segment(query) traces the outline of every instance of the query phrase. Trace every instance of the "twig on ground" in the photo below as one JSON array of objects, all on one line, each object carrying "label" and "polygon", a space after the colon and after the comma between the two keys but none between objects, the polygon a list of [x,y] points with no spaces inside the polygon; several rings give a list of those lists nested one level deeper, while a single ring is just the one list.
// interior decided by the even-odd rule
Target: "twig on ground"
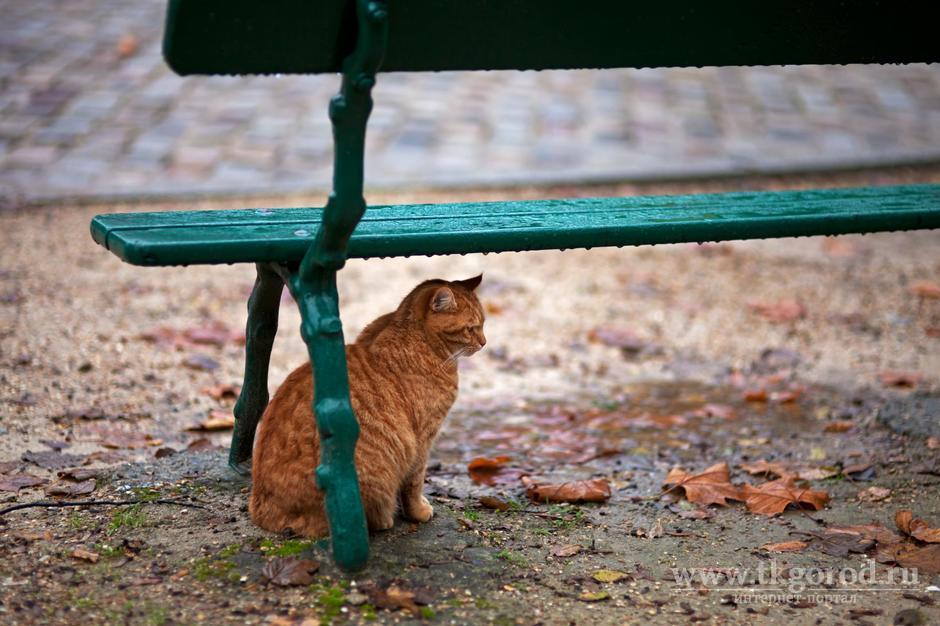
[{"label": "twig on ground", "polygon": [[0,509],[0,516],[18,510],[30,508],[55,508],[75,506],[122,506],[140,504],[161,504],[206,509],[205,506],[188,501],[160,499],[133,499],[131,500],[118,500],[60,501],[39,501],[27,503],[23,503]]}]

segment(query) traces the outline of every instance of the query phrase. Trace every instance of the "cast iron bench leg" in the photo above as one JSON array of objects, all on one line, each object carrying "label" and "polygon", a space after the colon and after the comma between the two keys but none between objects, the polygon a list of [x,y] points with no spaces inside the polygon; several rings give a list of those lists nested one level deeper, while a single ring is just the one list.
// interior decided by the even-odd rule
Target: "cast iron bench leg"
[{"label": "cast iron bench leg", "polygon": [[306,281],[298,275],[290,276],[290,286],[302,315],[301,334],[306,344],[314,371],[314,405],[320,442],[320,460],[316,472],[317,486],[324,491],[334,559],[346,571],[360,570],[366,563],[368,556],[368,533],[354,460],[355,448],[359,433],[359,426],[351,406],[344,337],[339,314],[335,270],[320,268],[306,275]]},{"label": "cast iron bench leg", "polygon": [[269,401],[268,384],[268,373],[271,351],[277,330],[280,300],[284,284],[280,276],[270,268],[260,263],[256,265],[257,276],[253,290],[248,302],[248,318],[246,328],[246,356],[244,380],[240,394],[234,408],[235,423],[229,457],[229,466],[241,474],[250,474],[252,451],[257,425]]}]

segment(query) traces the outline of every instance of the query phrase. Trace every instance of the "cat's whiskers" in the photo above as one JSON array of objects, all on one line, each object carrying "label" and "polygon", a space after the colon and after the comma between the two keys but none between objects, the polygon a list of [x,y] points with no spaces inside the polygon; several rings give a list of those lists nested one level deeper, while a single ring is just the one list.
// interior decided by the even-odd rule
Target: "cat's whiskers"
[{"label": "cat's whiskers", "polygon": [[452,354],[446,359],[442,362],[441,367],[445,367],[465,354],[468,349],[466,346],[459,349]]}]

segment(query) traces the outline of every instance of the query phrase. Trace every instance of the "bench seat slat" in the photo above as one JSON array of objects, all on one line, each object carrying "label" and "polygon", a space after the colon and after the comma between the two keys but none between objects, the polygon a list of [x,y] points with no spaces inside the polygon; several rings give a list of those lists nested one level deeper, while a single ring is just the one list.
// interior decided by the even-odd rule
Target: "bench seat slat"
[{"label": "bench seat slat", "polygon": [[[384,206],[369,207],[349,243],[349,257],[358,258],[632,245],[935,228],[940,228],[940,185],[905,186],[743,193]],[[111,214],[98,216],[92,221],[92,236],[126,262],[150,266],[255,262],[299,263],[317,230],[323,210],[316,208]]]}]

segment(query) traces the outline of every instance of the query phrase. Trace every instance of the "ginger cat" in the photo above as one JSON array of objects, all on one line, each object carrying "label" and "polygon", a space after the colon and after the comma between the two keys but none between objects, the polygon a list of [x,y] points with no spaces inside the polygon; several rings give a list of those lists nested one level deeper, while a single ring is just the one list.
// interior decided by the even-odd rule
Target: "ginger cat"
[{"label": "ginger cat", "polygon": [[[355,455],[364,509],[370,530],[391,529],[400,502],[406,519],[427,523],[434,511],[422,492],[429,450],[458,392],[457,358],[477,352],[487,343],[483,334],[484,312],[474,292],[483,275],[461,281],[428,280],[420,284],[407,295],[396,310],[372,321],[346,350],[352,406],[361,428]],[[249,510],[254,523],[275,533],[288,529],[305,537],[320,537],[329,533],[322,491],[315,486],[314,470],[319,462],[319,440],[312,408],[313,394],[311,365],[307,363],[294,370],[281,385],[264,413],[253,452],[252,485]]]}]

